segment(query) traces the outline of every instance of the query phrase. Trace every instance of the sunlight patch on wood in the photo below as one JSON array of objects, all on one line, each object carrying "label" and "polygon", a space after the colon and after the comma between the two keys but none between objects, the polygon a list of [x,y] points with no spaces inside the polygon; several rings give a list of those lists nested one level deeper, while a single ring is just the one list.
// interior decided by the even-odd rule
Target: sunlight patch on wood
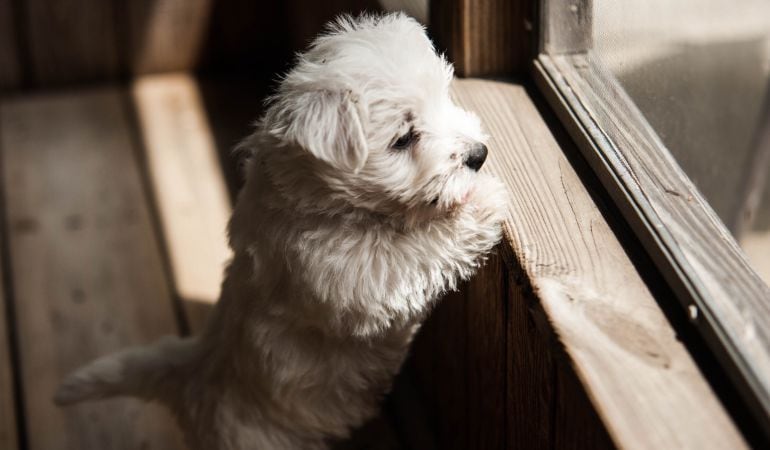
[{"label": "sunlight patch on wood", "polygon": [[142,77],[133,82],[132,93],[140,125],[153,192],[159,213],[166,245],[172,267],[174,287],[184,301],[214,303],[218,297],[224,266],[231,254],[226,242],[226,227],[231,207],[210,127],[203,106],[197,82],[190,76],[182,73]]}]

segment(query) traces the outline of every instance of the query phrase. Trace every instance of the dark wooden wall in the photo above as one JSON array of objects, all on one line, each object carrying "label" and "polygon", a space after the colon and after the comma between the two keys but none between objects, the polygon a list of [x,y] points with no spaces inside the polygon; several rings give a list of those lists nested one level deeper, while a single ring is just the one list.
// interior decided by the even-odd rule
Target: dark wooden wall
[{"label": "dark wooden wall", "polygon": [[450,294],[439,304],[416,340],[410,362],[414,370],[440,449],[583,449],[590,450],[614,448],[612,442],[560,347],[543,312],[509,249],[502,243],[497,253],[479,273],[458,292]]},{"label": "dark wooden wall", "polygon": [[294,52],[304,47],[308,40],[321,29],[323,23],[342,12],[356,13],[378,9],[376,0],[331,0],[326,2],[245,0],[0,0],[0,90],[9,90],[78,84],[126,78],[132,75],[181,70],[194,70],[250,76],[257,75],[268,77],[285,69]]}]

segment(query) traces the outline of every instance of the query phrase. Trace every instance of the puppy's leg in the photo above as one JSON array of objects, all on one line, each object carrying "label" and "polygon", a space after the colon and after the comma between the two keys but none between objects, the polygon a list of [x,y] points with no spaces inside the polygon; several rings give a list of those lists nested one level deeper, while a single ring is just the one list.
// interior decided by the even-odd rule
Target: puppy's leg
[{"label": "puppy's leg", "polygon": [[132,348],[98,359],[69,375],[59,387],[54,397],[55,404],[66,405],[83,401],[118,396],[135,396],[149,400],[153,399],[168,400],[176,389],[174,385],[179,384],[178,371],[192,361],[197,351],[197,340],[193,338],[184,339],[168,336],[149,346]]}]

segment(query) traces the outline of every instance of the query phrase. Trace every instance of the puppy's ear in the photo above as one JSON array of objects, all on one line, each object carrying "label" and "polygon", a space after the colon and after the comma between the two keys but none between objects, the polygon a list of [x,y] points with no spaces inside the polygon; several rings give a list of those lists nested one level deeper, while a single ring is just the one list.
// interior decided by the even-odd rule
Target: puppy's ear
[{"label": "puppy's ear", "polygon": [[357,172],[363,167],[368,155],[368,150],[364,126],[366,113],[359,103],[356,95],[349,90],[341,91],[318,90],[300,93],[292,96],[279,95],[276,102],[268,109],[265,120],[268,131],[280,139],[296,143],[320,159],[337,167]]}]

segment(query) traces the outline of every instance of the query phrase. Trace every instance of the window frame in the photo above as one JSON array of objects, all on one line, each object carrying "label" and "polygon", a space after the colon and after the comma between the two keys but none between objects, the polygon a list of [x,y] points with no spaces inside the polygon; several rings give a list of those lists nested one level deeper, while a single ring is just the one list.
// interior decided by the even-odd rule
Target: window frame
[{"label": "window frame", "polygon": [[763,429],[770,430],[770,289],[751,266],[734,238],[679,165],[615,78],[592,53],[592,1],[539,0],[539,33],[533,69],[534,80],[623,215],[675,293],[676,297],[711,350],[723,366]]}]

